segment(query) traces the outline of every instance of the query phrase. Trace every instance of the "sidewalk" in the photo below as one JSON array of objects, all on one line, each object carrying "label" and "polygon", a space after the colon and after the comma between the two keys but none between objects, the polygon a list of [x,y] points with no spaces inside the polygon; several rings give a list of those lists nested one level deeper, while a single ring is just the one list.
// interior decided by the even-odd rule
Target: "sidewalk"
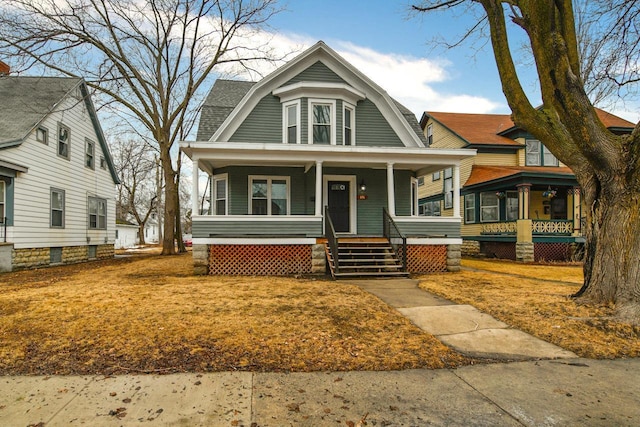
[{"label": "sidewalk", "polygon": [[141,425],[164,426],[356,426],[363,418],[369,426],[531,426],[640,426],[640,382],[638,378],[640,359],[604,361],[573,359],[550,361],[534,361],[472,366],[451,370],[417,370],[381,372],[299,373],[242,373],[182,374],[162,376],[143,375],[110,377],[0,377],[0,426],[133,426]]}]

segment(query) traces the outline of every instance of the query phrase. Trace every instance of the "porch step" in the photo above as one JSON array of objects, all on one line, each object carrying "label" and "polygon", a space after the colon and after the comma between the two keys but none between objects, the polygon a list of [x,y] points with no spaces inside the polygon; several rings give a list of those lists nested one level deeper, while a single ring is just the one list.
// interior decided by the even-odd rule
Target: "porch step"
[{"label": "porch step", "polygon": [[338,272],[336,272],[336,258],[331,252],[329,245],[325,243],[325,252],[332,276],[335,278],[342,277],[360,277],[364,276],[373,277],[405,277],[409,274],[404,269],[402,263],[395,252],[387,239],[376,238],[374,239],[343,239],[339,239],[338,246],[337,260],[339,265]]}]

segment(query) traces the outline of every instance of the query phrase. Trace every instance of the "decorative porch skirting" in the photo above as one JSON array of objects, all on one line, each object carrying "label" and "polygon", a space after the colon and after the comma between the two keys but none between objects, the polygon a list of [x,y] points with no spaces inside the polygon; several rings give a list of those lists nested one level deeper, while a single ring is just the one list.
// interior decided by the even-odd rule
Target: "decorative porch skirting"
[{"label": "decorative porch skirting", "polygon": [[[579,261],[579,249],[577,243],[557,242],[536,242],[533,244],[534,252],[534,262],[553,261]],[[479,255],[493,258],[516,260],[516,242],[480,242],[480,251]],[[465,255],[478,255],[465,252]]]}]

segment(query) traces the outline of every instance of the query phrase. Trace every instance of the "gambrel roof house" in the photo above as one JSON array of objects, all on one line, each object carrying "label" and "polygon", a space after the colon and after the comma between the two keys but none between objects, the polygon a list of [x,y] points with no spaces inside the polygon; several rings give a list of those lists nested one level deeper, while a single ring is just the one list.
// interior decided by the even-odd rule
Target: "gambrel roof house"
[{"label": "gambrel roof house", "polygon": [[[193,251],[196,271],[218,274],[290,274],[325,273],[325,259],[329,259],[329,270],[334,276],[365,275],[404,275],[410,272],[456,269],[459,261],[460,227],[459,205],[455,216],[448,218],[418,218],[417,177],[451,166],[457,179],[460,162],[476,153],[471,149],[429,149],[415,116],[392,98],[379,86],[321,41],[313,46],[258,82],[217,80],[203,107],[196,141],[182,141],[179,147],[193,160],[193,170],[206,172],[210,180],[209,208],[201,213],[198,197],[193,197]],[[192,195],[200,194],[200,181],[194,177]],[[453,191],[460,190],[458,179]]]},{"label": "gambrel roof house", "polygon": [[113,256],[113,246],[115,235],[115,185],[118,181],[111,157],[86,85],[82,78],[24,77],[5,75],[0,77],[0,222],[0,269],[4,270],[78,261]]},{"label": "gambrel roof house", "polygon": [[[420,120],[430,147],[449,148],[475,148],[479,155],[461,162],[460,178],[462,183],[460,203],[463,207],[463,254],[477,254],[529,261],[574,259],[579,257],[581,245],[584,241],[581,230],[582,226],[583,210],[579,185],[571,169],[562,164],[543,144],[525,130],[514,125],[509,115],[493,114],[471,114],[436,112],[425,112]],[[446,169],[421,178],[419,209],[421,216],[453,216],[453,200],[451,169]],[[602,110],[596,109],[598,117],[609,130],[617,134],[630,133],[634,127],[632,123]]]}]

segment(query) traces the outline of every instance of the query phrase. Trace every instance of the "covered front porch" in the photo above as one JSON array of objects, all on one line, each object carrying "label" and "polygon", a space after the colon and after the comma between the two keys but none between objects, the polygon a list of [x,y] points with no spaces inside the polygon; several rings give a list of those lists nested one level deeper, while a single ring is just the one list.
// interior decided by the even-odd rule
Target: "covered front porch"
[{"label": "covered front porch", "polygon": [[[430,218],[417,216],[417,177],[448,167],[453,168],[453,194],[460,194],[460,160],[474,154],[473,150],[441,150],[418,148],[400,148],[240,143],[203,143],[197,142],[181,147],[192,159],[194,171],[202,171],[207,179],[193,179],[193,194],[205,194],[204,198],[193,198],[193,237],[194,253],[205,250],[208,271],[232,274],[237,270],[246,273],[243,269],[234,268],[216,269],[211,264],[231,264],[232,252],[243,252],[260,273],[274,274],[325,273],[325,257],[327,216],[331,219],[336,238],[385,237],[383,208],[409,245],[460,245],[460,203],[456,203],[454,216],[446,218]],[[260,268],[274,261],[281,258],[280,267]]]}]

